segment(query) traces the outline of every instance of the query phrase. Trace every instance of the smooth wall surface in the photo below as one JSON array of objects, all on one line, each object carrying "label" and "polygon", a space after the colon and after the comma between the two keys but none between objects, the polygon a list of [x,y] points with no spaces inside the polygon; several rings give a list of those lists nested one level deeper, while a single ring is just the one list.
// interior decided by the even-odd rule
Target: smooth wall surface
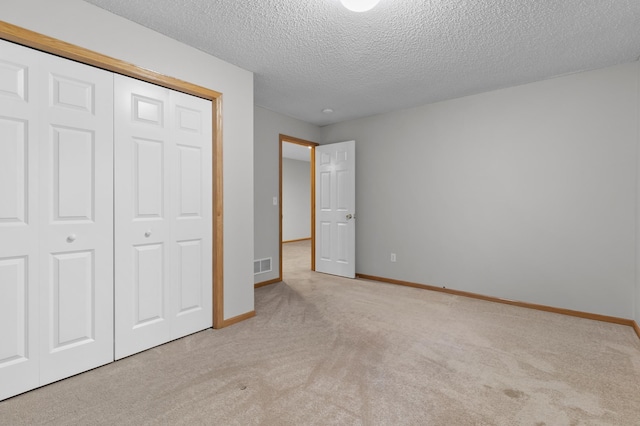
[{"label": "smooth wall surface", "polygon": [[254,112],[254,174],[255,242],[255,259],[273,258],[273,270],[268,273],[260,274],[255,276],[256,283],[278,278],[280,274],[279,267],[279,207],[273,204],[272,199],[279,196],[279,135],[281,134],[314,142],[320,142],[320,127],[256,106]]},{"label": "smooth wall surface", "polygon": [[223,111],[224,163],[223,168],[224,202],[224,291],[225,320],[254,310],[252,266],[253,250],[253,74],[237,67],[89,4],[79,0],[3,0],[0,9],[0,19],[5,21],[163,74],[181,79],[223,93]]},{"label": "smooth wall surface", "polygon": [[310,162],[291,159],[283,158],[282,164],[283,194],[282,202],[283,210],[283,241],[289,241],[307,238],[311,238],[311,195]]},{"label": "smooth wall surface", "polygon": [[[568,76],[324,127],[323,143],[354,139],[358,142],[357,173],[357,272],[366,274],[450,288],[509,299],[626,318],[639,317],[633,301],[636,292],[636,226],[638,118],[638,62]],[[390,263],[390,252],[397,253],[397,263]]]}]

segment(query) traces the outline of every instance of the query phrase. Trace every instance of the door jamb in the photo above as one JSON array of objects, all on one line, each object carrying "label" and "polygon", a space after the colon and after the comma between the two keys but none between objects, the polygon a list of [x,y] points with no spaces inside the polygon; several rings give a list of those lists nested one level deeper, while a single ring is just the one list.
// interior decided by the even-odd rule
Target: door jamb
[{"label": "door jamb", "polygon": [[311,213],[311,270],[315,272],[315,187],[315,147],[320,144],[313,142],[281,134],[279,136],[279,272],[280,274],[279,281],[281,281],[283,276],[283,247],[282,236],[283,232],[282,209],[283,183],[282,174],[283,170],[282,163],[282,151],[284,142],[292,143],[304,146],[311,147],[310,159]]}]

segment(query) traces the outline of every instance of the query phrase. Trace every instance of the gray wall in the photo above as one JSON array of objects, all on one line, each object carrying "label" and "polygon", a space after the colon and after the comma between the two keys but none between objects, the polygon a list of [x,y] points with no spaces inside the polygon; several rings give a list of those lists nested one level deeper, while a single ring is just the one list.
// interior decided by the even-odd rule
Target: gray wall
[{"label": "gray wall", "polygon": [[254,297],[252,272],[253,242],[253,73],[244,70],[129,21],[80,0],[2,0],[1,20],[75,44],[127,62],[224,93],[223,116],[224,146],[223,170],[224,200],[224,314],[226,319],[254,310]]},{"label": "gray wall", "polygon": [[636,119],[638,122],[638,149],[637,153],[638,157],[636,163],[638,169],[637,172],[637,188],[636,201],[637,199],[636,218],[636,278],[635,301],[635,314],[634,318],[637,324],[640,325],[640,247],[640,62],[638,62],[636,67],[637,69],[637,84],[638,106],[636,110]]},{"label": "gray wall", "polygon": [[[638,320],[640,299],[636,286],[637,158],[639,114],[638,85],[638,62],[553,79],[324,127],[323,143],[355,139],[357,146],[357,272],[433,285],[498,297]],[[390,252],[397,252],[397,264],[389,261]]]},{"label": "gray wall", "polygon": [[310,162],[283,158],[282,166],[283,192],[282,198],[283,216],[283,241],[287,241],[307,238],[311,238],[311,217]]},{"label": "gray wall", "polygon": [[256,106],[254,112],[254,189],[254,236],[255,240],[254,259],[273,257],[273,272],[255,275],[255,283],[262,282],[277,278],[279,274],[279,207],[273,205],[272,198],[279,195],[279,135],[282,134],[314,142],[320,142],[320,128],[314,125]]}]

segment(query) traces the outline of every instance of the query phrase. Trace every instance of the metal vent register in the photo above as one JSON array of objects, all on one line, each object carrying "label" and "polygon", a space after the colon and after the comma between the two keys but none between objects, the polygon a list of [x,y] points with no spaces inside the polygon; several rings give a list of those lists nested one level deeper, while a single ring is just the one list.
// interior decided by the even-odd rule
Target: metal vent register
[{"label": "metal vent register", "polygon": [[270,272],[272,269],[272,258],[266,258],[262,259],[254,260],[254,275],[261,274],[261,273]]}]

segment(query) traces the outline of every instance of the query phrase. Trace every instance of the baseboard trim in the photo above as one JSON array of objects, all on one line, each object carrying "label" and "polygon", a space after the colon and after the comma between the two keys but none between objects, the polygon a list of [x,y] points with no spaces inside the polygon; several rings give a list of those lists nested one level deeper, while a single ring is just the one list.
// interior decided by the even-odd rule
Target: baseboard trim
[{"label": "baseboard trim", "polygon": [[444,288],[428,285],[393,279],[363,274],[356,274],[357,279],[358,278],[422,289],[445,293],[477,299],[520,307],[582,318],[604,322],[612,323],[629,326],[633,328],[640,339],[640,328],[634,320],[585,312],[543,305],[500,298],[469,292]]},{"label": "baseboard trim", "polygon": [[262,287],[280,282],[282,281],[281,277],[278,277],[278,278],[254,284],[254,288],[256,289]]},{"label": "baseboard trim", "polygon": [[223,320],[221,326],[217,328],[224,328],[230,326],[248,319],[254,317],[256,314],[255,310],[239,315],[238,316]]},{"label": "baseboard trim", "polygon": [[311,240],[311,237],[306,237],[308,238],[303,238],[290,240],[282,241],[283,244],[288,243],[292,243],[296,242],[307,241]]}]

